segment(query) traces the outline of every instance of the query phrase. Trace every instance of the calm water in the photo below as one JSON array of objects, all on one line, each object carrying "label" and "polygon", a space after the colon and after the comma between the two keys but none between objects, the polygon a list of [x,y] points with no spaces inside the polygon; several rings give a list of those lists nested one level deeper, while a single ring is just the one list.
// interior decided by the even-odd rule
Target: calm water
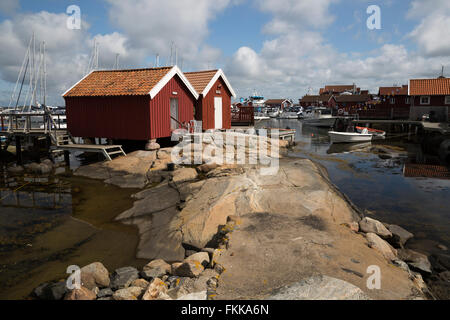
[{"label": "calm water", "polygon": [[44,282],[67,278],[66,269],[69,265],[79,265],[80,267],[95,261],[101,261],[109,270],[128,265],[142,267],[147,261],[135,259],[135,254],[138,241],[137,230],[133,227],[114,222],[114,217],[132,206],[131,194],[137,190],[124,190],[98,181],[61,175],[44,178],[33,177],[29,175],[16,177],[7,175],[1,167],[0,170],[0,299],[20,299],[26,297],[35,287]]},{"label": "calm water", "polygon": [[[416,237],[408,243],[410,247],[428,253],[440,251],[435,247],[439,243],[443,244],[450,248],[450,180],[445,180],[425,178],[408,178],[403,175],[403,164],[428,157],[422,153],[419,143],[414,143],[414,137],[398,139],[377,140],[371,143],[357,144],[331,144],[326,129],[303,126],[300,120],[270,120],[256,124],[258,127],[289,128],[296,129],[296,139],[297,145],[289,155],[313,159],[327,168],[331,181],[360,208],[365,211],[367,215],[388,223],[397,224],[414,233]],[[386,149],[393,153],[393,159],[383,159],[374,151],[374,147]],[[434,161],[433,156],[428,158]]]}]

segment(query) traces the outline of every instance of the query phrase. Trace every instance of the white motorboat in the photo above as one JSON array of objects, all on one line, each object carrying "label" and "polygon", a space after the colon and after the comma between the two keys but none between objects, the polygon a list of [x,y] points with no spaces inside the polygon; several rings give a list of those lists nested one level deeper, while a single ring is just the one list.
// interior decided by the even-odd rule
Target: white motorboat
[{"label": "white motorboat", "polygon": [[332,131],[328,132],[329,135],[332,143],[347,143],[362,142],[371,141],[373,138],[373,134],[369,133],[367,129],[364,129],[361,133],[355,132],[340,132]]},{"label": "white motorboat", "polygon": [[329,128],[333,126],[336,119],[336,117],[333,117],[330,110],[326,108],[316,108],[312,110],[303,114],[303,123],[306,125],[318,127],[327,127]]},{"label": "white motorboat", "polygon": [[277,118],[280,119],[298,119],[298,114],[295,112],[281,112],[278,116]]},{"label": "white motorboat", "polygon": [[259,113],[255,113],[254,116],[254,120],[258,120],[256,121],[263,120],[267,120],[271,118],[266,114],[261,112]]},{"label": "white motorboat", "polygon": [[277,118],[279,116],[280,112],[280,110],[277,110],[277,111],[270,113],[269,112],[269,117],[272,118]]},{"label": "white motorboat", "polygon": [[356,128],[357,132],[361,133],[366,128],[369,133],[379,137],[384,137],[386,134],[386,132],[384,131],[371,128],[365,127],[361,127],[357,126]]}]

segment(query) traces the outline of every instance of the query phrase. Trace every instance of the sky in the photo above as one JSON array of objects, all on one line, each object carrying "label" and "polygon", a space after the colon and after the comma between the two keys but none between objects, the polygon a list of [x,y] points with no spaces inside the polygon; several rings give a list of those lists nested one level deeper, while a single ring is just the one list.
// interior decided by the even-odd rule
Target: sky
[{"label": "sky", "polygon": [[[170,64],[171,47],[177,47],[178,66],[187,71],[222,68],[239,97],[248,97],[255,92],[267,98],[288,98],[297,100],[307,93],[315,93],[326,84],[354,84],[373,93],[378,92],[378,87],[407,84],[410,78],[433,78],[439,76],[443,65],[446,76],[450,76],[450,0],[199,0],[39,0],[0,0],[0,106],[15,105],[16,97],[11,98],[32,34],[36,35],[37,48],[41,40],[46,42],[47,88],[47,105],[65,105],[61,95],[86,74],[95,41],[99,43],[99,69],[112,69],[119,53],[119,68],[154,67],[159,53],[161,66]],[[366,13],[371,4],[380,8],[380,29],[369,29],[367,23],[373,12]],[[66,10],[71,4],[80,8],[80,29],[68,28],[67,21],[72,21],[74,16]],[[28,86],[25,84],[20,104],[24,103]]]}]

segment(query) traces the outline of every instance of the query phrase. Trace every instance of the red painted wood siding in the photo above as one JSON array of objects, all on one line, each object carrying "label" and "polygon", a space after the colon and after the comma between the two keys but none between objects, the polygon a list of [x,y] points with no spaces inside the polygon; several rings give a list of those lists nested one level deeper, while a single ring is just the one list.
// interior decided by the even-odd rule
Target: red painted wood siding
[{"label": "red painted wood siding", "polygon": [[171,136],[170,121],[170,98],[179,98],[179,122],[188,122],[194,119],[194,107],[195,99],[176,74],[168,83],[151,101],[149,96],[126,96],[104,97],[66,97],[66,112],[69,132],[76,137],[92,137],[131,140],[147,140]]},{"label": "red painted wood siding", "polygon": [[433,96],[432,94],[430,97],[430,104],[426,105],[424,105],[420,104],[420,100],[421,96],[416,96],[410,98],[413,99],[414,99],[414,106],[418,107],[421,106],[450,106],[445,104],[445,96],[441,95]]},{"label": "red painted wood siding", "polygon": [[[188,122],[194,119],[194,109],[195,99],[181,80],[176,74],[167,84],[150,102],[150,133],[151,139],[153,139],[171,136],[170,121],[170,98],[178,98],[179,122]],[[178,94],[174,94],[175,91]]]},{"label": "red painted wood siding", "polygon": [[[219,78],[214,84],[206,96],[207,97],[200,96],[197,102],[196,107],[196,120],[202,121],[203,130],[214,129],[215,127],[214,102],[214,97],[222,97],[222,129],[231,129],[231,94],[221,76]],[[220,93],[216,93],[219,89]],[[220,89],[217,87],[221,85]]]},{"label": "red painted wood siding", "polygon": [[65,97],[68,129],[71,134],[76,137],[96,137],[116,139],[135,140],[150,140],[149,108],[150,96],[121,96],[119,97]]}]

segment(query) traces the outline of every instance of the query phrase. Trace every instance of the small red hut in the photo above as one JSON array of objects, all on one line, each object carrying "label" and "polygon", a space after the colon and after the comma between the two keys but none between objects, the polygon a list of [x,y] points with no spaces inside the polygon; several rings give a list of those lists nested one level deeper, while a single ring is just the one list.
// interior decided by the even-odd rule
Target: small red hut
[{"label": "small red hut", "polygon": [[194,119],[194,108],[198,95],[178,66],[146,69],[93,71],[63,94],[66,104],[66,110],[68,129],[72,136],[78,137],[105,138],[117,140],[150,140],[159,138],[170,137],[173,130],[179,128],[181,123],[188,122]]},{"label": "small red hut", "polygon": [[220,69],[216,70],[193,72],[189,72],[185,73],[187,78],[199,95],[196,106],[195,119],[202,122],[203,130],[214,129],[231,129],[231,97],[236,97],[235,93],[222,70]]}]

